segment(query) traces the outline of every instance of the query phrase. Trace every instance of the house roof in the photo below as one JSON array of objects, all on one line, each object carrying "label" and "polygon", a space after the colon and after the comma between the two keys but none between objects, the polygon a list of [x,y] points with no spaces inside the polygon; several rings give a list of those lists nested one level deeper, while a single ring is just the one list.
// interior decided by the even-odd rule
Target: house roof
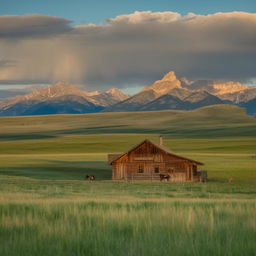
[{"label": "house roof", "polygon": [[109,164],[120,157],[120,156],[124,154],[122,153],[111,153],[113,154],[108,154],[108,162]]},{"label": "house roof", "polygon": [[[109,164],[111,164],[115,161],[119,159],[123,156],[130,153],[131,152],[146,142],[148,142],[155,146],[155,147],[168,154],[188,161],[193,162],[199,165],[204,165],[204,164],[198,161],[196,161],[192,159],[180,156],[176,154],[167,148],[161,145],[156,144],[153,142],[147,139],[143,141],[129,150],[128,152],[122,154],[108,154]],[[113,157],[111,156],[113,155]]]}]

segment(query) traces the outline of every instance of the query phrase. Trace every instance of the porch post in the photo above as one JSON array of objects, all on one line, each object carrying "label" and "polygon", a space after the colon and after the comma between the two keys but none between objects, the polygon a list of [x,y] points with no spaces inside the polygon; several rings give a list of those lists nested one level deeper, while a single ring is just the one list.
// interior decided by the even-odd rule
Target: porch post
[{"label": "porch post", "polygon": [[190,165],[191,173],[191,181],[195,180],[192,178],[194,178],[193,175],[193,165]]}]

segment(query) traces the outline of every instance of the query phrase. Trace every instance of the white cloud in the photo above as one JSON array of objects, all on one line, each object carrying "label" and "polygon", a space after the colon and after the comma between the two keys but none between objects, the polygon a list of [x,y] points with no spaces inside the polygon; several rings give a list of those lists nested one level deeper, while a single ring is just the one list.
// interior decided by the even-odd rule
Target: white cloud
[{"label": "white cloud", "polygon": [[182,19],[182,17],[179,13],[171,12],[157,12],[147,11],[141,12],[135,11],[134,13],[125,15],[121,15],[114,18],[111,18],[107,19],[108,22],[113,24],[114,23],[138,24],[145,23],[168,23],[176,21]]}]

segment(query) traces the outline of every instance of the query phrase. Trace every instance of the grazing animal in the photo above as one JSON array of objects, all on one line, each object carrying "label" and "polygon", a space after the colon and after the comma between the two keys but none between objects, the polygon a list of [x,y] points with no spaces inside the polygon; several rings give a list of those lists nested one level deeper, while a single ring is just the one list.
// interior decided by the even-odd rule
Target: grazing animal
[{"label": "grazing animal", "polygon": [[93,175],[86,175],[85,179],[91,181],[95,180],[95,176]]},{"label": "grazing animal", "polygon": [[233,181],[233,178],[228,178],[227,182],[230,183],[234,182]]},{"label": "grazing animal", "polygon": [[170,181],[168,180],[172,177],[168,174],[167,175],[165,174],[160,174],[160,181]]}]

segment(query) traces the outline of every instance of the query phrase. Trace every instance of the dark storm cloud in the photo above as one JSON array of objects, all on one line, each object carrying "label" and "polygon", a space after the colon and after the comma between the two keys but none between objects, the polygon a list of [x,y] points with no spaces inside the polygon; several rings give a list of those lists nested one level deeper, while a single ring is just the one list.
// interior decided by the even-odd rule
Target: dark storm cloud
[{"label": "dark storm cloud", "polygon": [[256,61],[256,14],[239,12],[227,13],[218,13],[206,16],[191,14],[182,17],[179,13],[166,12],[136,12],[132,14],[118,16],[112,19],[108,19],[105,25],[94,25],[76,26],[71,30],[49,39],[28,39],[24,38],[17,43],[9,44],[0,41],[0,49],[4,49],[3,57],[16,60],[18,65],[0,70],[0,81],[42,81],[50,83],[59,80],[66,80],[73,83],[86,84],[87,89],[104,89],[108,87],[116,86],[120,88],[139,84],[145,85],[159,78],[166,72],[170,70],[175,70],[179,76],[186,76],[192,79],[223,79],[248,80],[256,77],[255,71]]},{"label": "dark storm cloud", "polygon": [[14,16],[10,15],[0,16],[0,38],[28,37],[39,36],[53,35],[71,30],[72,29],[68,24],[72,21],[62,18],[43,15],[35,14],[33,15]]},{"label": "dark storm cloud", "polygon": [[43,88],[44,87],[40,86],[35,85],[33,86],[27,86],[24,88],[4,89],[0,89],[0,100],[3,99],[4,99],[17,96],[20,95],[24,95],[32,92],[33,91]]},{"label": "dark storm cloud", "polygon": [[3,67],[9,67],[15,65],[15,61],[6,59],[5,60],[1,60],[0,58],[0,68]]}]

